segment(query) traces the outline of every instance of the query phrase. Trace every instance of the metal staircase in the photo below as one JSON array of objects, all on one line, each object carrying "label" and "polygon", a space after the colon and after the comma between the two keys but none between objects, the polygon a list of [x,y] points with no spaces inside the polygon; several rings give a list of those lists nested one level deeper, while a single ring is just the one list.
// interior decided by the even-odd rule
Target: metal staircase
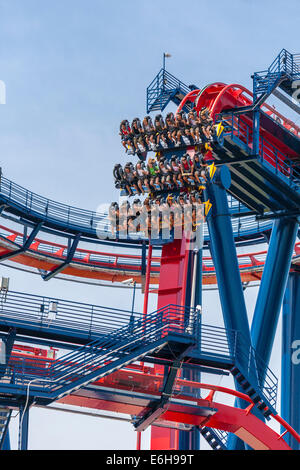
[{"label": "metal staircase", "polygon": [[[81,346],[69,353],[56,359],[31,357],[21,358],[13,353],[7,360],[0,383],[0,391],[8,400],[13,391],[22,397],[27,393],[40,403],[46,404],[64,396],[135,361],[145,357],[148,362],[159,360],[168,361],[180,358],[201,365],[210,366],[232,371],[233,375],[242,382],[243,388],[256,401],[256,405],[264,413],[266,407],[272,409],[276,403],[277,379],[263,362],[259,360],[254,350],[246,343],[238,332],[208,325],[199,325],[199,311],[175,305],[168,305],[148,315],[146,321],[138,312],[130,316],[118,310],[119,320],[117,321],[113,311],[101,309],[103,315],[97,316],[96,306],[93,321],[98,330],[88,321],[93,336],[87,335],[89,339],[75,335],[64,320],[64,314],[53,320],[53,331],[58,332],[68,326],[66,342],[81,342]],[[33,335],[30,326],[26,322],[26,328],[19,324],[21,334]],[[11,320],[7,317],[0,320],[6,328]],[[80,327],[80,323],[72,318],[74,331]],[[243,359],[243,363],[250,367],[244,367],[236,362],[237,356]],[[62,300],[58,311],[64,307]],[[193,317],[193,329],[189,322]],[[39,306],[40,297],[37,301]],[[69,308],[73,305],[68,303]]]},{"label": "metal staircase", "polygon": [[300,79],[300,54],[292,54],[285,49],[282,50],[275,59],[267,70],[253,73],[253,108],[257,107],[266,100],[269,95],[278,87],[279,87],[289,95],[291,96],[295,90],[293,82]]},{"label": "metal staircase", "polygon": [[0,450],[3,450],[5,439],[7,433],[11,415],[12,411],[11,409],[4,407],[0,407]]},{"label": "metal staircase", "polygon": [[182,100],[187,93],[194,89],[198,88],[194,85],[188,86],[182,82],[163,68],[162,68],[147,88],[147,113],[154,111],[163,111],[171,100],[174,104],[179,105]]},{"label": "metal staircase", "polygon": [[227,439],[228,433],[224,431],[215,429],[213,429],[206,427],[204,427],[199,429],[200,433],[211,447],[214,450],[227,450]]},{"label": "metal staircase", "polygon": [[49,389],[51,401],[58,399],[87,384],[114,372],[119,369],[150,354],[156,353],[168,345],[171,340],[175,341],[177,348],[172,352],[179,355],[196,343],[196,330],[193,334],[186,332],[184,312],[180,307],[169,306],[148,316],[146,322],[140,320],[132,321],[127,325],[120,329],[88,344],[56,360],[47,371],[50,384]]}]

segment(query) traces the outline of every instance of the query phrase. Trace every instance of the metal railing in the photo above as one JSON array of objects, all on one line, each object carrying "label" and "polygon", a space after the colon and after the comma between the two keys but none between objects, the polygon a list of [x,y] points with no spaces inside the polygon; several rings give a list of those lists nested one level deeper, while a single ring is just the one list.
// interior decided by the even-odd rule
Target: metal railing
[{"label": "metal railing", "polygon": [[[291,186],[299,187],[300,183],[300,169],[299,164],[297,164],[289,158],[260,134],[259,139],[259,157],[261,161],[271,167],[275,173],[286,178],[286,182]],[[251,126],[245,122],[244,118],[240,115],[236,115],[232,112],[228,113],[222,113],[224,129],[224,137],[229,136],[233,140],[237,140],[240,145],[247,151],[249,155],[252,153],[253,135],[253,131]]]},{"label": "metal railing", "polygon": [[[65,230],[71,230],[94,237],[98,234],[102,234],[103,238],[111,236],[110,224],[107,213],[98,213],[66,205],[46,198],[30,191],[2,176],[0,182],[0,200],[3,204],[7,204],[11,210],[17,211],[25,217],[41,221],[50,226],[60,227]],[[232,219],[233,232],[235,237],[255,234],[270,229],[272,225],[269,221],[259,222],[252,216],[247,217]],[[237,212],[241,213],[247,210],[244,205],[230,196],[228,197],[230,212],[233,214]],[[205,223],[204,230],[204,236],[208,239],[208,229]],[[142,239],[139,236],[138,240]]]},{"label": "metal railing", "polygon": [[[7,303],[1,302],[0,324],[12,325],[11,316],[15,326],[31,326],[71,335],[95,339],[86,345],[54,361],[49,359],[11,357],[7,366],[0,367],[5,379],[17,385],[27,385],[33,378],[37,382],[34,384],[49,392],[83,376],[87,376],[106,364],[124,358],[124,363],[131,352],[161,339],[170,333],[192,337],[194,342],[194,351],[204,359],[223,361],[233,365],[239,362],[246,377],[254,384],[258,384],[262,394],[272,406],[276,403],[277,387],[277,379],[239,332],[211,325],[199,324],[199,310],[173,305],[169,305],[144,317],[139,313],[49,298],[8,292]],[[16,324],[14,310],[22,303],[22,311]],[[39,378],[50,380],[52,382],[38,382]],[[53,310],[53,302],[57,303]]]},{"label": "metal railing", "polygon": [[15,183],[1,176],[0,183],[0,198],[2,203],[11,205],[18,211],[25,215],[29,215],[43,221],[75,230],[82,231],[89,234],[96,234],[96,231],[103,220],[107,215],[103,213],[99,213],[66,205],[46,198],[30,191]]},{"label": "metal railing", "polygon": [[157,109],[163,110],[166,105],[169,101],[172,96],[179,92],[184,96],[191,91],[189,87],[174,76],[162,68],[147,88],[147,112]]},{"label": "metal railing", "polygon": [[[50,393],[82,377],[87,377],[105,365],[109,364],[109,370],[113,369],[114,362],[121,359],[125,363],[131,353],[137,351],[141,347],[148,346],[151,350],[151,344],[168,336],[169,333],[182,335],[194,338],[198,336],[198,326],[197,313],[192,309],[174,305],[169,305],[149,315],[144,319],[139,315],[134,314],[130,316],[126,315],[126,324],[122,321],[123,326],[114,328],[108,333],[100,338],[93,341],[53,361],[49,359],[10,357],[7,366],[1,365],[0,369],[5,379],[9,379],[9,382],[18,385],[26,386],[30,381],[35,380],[34,386]],[[189,322],[191,314],[195,321],[191,330]],[[102,322],[106,326],[106,319]],[[78,325],[74,323],[74,330]]]},{"label": "metal railing", "polygon": [[0,297],[0,324],[13,324],[16,326],[26,328],[26,326],[41,329],[45,329],[49,332],[60,332],[65,335],[69,334],[86,339],[92,337],[100,337],[128,325],[130,320],[141,320],[142,314],[121,309],[116,309],[95,305],[69,301],[52,297],[46,297],[11,291],[6,294],[5,299],[2,294]]},{"label": "metal railing", "polygon": [[253,80],[254,102],[258,94],[270,94],[281,79],[287,78],[293,80],[300,79],[300,54],[292,54],[285,49],[283,49],[274,60],[267,70],[262,71],[254,73]]},{"label": "metal railing", "polygon": [[256,352],[252,345],[249,344],[244,336],[241,332],[238,332],[236,339],[236,345],[235,352],[237,360],[237,367],[240,367],[247,380],[252,384],[256,384],[261,393],[274,408],[276,407],[278,383],[278,379],[267,365]]}]

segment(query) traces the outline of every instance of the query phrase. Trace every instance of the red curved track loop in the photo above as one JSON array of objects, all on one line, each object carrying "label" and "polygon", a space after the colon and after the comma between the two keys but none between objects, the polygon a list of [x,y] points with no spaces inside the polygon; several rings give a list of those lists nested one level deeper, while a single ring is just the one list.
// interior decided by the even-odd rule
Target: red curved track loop
[{"label": "red curved track loop", "polygon": [[[83,249],[77,248],[72,261],[61,273],[65,275],[91,279],[97,279],[112,282],[120,282],[132,277],[138,283],[142,282],[140,271],[141,259],[140,255],[135,255]],[[17,255],[10,259],[12,262],[38,269],[49,271],[61,264],[66,260],[67,249],[66,245],[56,243],[36,238],[27,252]],[[262,275],[267,251],[260,251],[256,252],[243,254],[237,254],[242,282],[260,281]],[[0,254],[10,253],[19,248],[23,240],[23,234],[0,225],[1,230],[7,232],[7,236],[0,236]],[[213,285],[217,284],[215,271],[211,257],[203,257],[203,284],[208,285]],[[153,286],[159,284],[160,265],[160,257],[152,257],[151,272],[151,276],[150,281]],[[295,251],[293,259],[293,264],[300,264],[300,242],[295,245]]]},{"label": "red curved track loop", "polygon": [[[247,89],[241,85],[235,84],[227,85],[223,83],[217,82],[207,86],[196,94],[196,90],[186,96],[180,104],[177,111],[181,110],[185,103],[189,102],[193,103],[198,113],[205,105],[211,112],[213,117],[224,111],[232,108],[252,105],[253,94]],[[277,110],[265,103],[261,106],[261,110],[282,124],[288,130],[300,138],[300,129],[297,125],[280,114]],[[261,127],[261,135],[269,141],[272,145],[292,159],[299,159],[299,155],[293,150],[282,142],[281,140],[265,129]],[[244,114],[241,118],[246,124],[252,127],[252,119]]]},{"label": "red curved track loop", "polygon": [[[168,422],[210,427],[234,433],[255,450],[291,450],[282,437],[288,432],[300,443],[300,435],[276,414],[271,416],[285,428],[285,432],[280,435],[251,413],[255,403],[247,395],[225,387],[195,382],[178,378],[175,386],[178,391],[185,387],[196,388],[209,391],[208,395],[201,399],[181,394],[175,391],[176,404],[171,402],[164,413],[155,424],[162,424],[166,421]],[[92,384],[103,391],[107,388],[116,390],[110,399],[102,399],[90,397],[88,391],[81,390],[60,400],[60,403],[76,405],[134,415],[139,415],[144,408],[132,398],[126,403],[123,399],[118,402],[118,391],[128,391],[146,393],[157,397],[163,383],[163,376],[156,374],[154,368],[136,365],[135,368],[141,371],[133,370],[132,366],[114,373]],[[245,409],[236,408],[221,403],[213,400],[216,392],[245,400],[250,405]],[[209,418],[201,413],[201,408],[209,408],[215,411]],[[182,399],[188,406],[180,403]]]}]

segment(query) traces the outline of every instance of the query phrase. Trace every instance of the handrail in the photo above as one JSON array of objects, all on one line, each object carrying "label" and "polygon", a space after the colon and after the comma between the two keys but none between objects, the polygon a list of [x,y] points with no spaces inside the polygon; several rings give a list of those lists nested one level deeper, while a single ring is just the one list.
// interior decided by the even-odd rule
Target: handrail
[{"label": "handrail", "polygon": [[147,112],[150,112],[151,108],[156,104],[162,109],[166,106],[167,102],[179,91],[185,95],[190,92],[190,88],[181,81],[171,74],[162,68],[154,78],[150,84],[147,88]]},{"label": "handrail", "polygon": [[[299,175],[295,174],[294,169],[295,164],[288,156],[284,154],[277,148],[267,140],[261,133],[259,136],[259,156],[261,160],[274,167],[275,171],[279,173],[286,178],[289,185],[298,186],[300,185],[300,179]],[[228,135],[239,140],[248,150],[251,155],[253,132],[252,127],[246,123],[240,115],[236,116],[233,111],[222,113],[224,128],[224,136]]]},{"label": "handrail", "polygon": [[[26,189],[7,179],[2,176],[0,180],[0,201],[9,206],[5,210],[12,211],[17,211],[26,218],[30,217],[35,220],[38,219],[51,227],[53,226],[85,234],[89,237],[97,238],[97,234],[100,233],[105,237],[111,237],[110,224],[107,213],[98,213],[78,208],[57,202],[38,195]],[[232,222],[234,237],[249,236],[260,233],[265,230],[270,230],[272,223],[269,221],[257,221],[254,216],[248,216],[241,218],[234,218]],[[228,197],[231,214],[240,213],[246,211],[245,206],[238,201]],[[208,229],[205,223],[204,232],[205,240],[208,240]],[[139,244],[141,239],[140,235],[136,240]],[[132,244],[136,244],[134,239],[131,239]]]},{"label": "handrail", "polygon": [[[82,327],[90,333],[84,337],[91,338],[90,331],[94,334],[94,340],[88,344],[62,357],[51,363],[51,367],[46,370],[51,379],[56,379],[56,372],[67,369],[76,374],[88,367],[88,372],[98,367],[110,356],[113,361],[115,352],[121,347],[126,351],[135,340],[141,340],[143,344],[150,338],[154,340],[158,339],[157,334],[161,330],[183,334],[192,334],[195,338],[195,350],[206,357],[226,359],[233,363],[239,358],[247,375],[256,383],[258,378],[260,390],[272,406],[276,403],[277,379],[264,362],[259,359],[254,350],[247,342],[239,332],[220,327],[202,324],[198,324],[199,310],[175,305],[168,305],[148,315],[146,321],[143,320],[142,314],[103,307],[86,305],[81,303],[58,300],[55,309],[56,316],[49,316],[50,304],[54,299],[37,296],[27,296],[23,302],[23,321],[29,325],[32,306],[27,299],[36,298],[35,310],[42,314],[38,322],[33,319],[32,326],[38,325],[40,329],[52,327],[57,335],[62,331],[75,336],[79,334]],[[0,322],[9,323],[9,315],[7,315],[6,303],[2,301],[2,314],[0,318]],[[18,296],[14,293],[8,293],[8,305],[13,299],[12,306]],[[190,318],[193,318],[193,328],[190,332]],[[45,308],[39,310],[41,299]],[[244,368],[248,363],[248,370]],[[21,380],[25,380],[25,374]]]},{"label": "handrail", "polygon": [[285,49],[282,49],[278,55],[270,65],[267,70],[260,71],[254,73],[253,78],[253,89],[255,100],[256,100],[259,94],[262,95],[266,94],[269,95],[273,91],[274,87],[287,78],[290,80],[295,80],[296,78],[300,78],[299,54],[292,54]]}]

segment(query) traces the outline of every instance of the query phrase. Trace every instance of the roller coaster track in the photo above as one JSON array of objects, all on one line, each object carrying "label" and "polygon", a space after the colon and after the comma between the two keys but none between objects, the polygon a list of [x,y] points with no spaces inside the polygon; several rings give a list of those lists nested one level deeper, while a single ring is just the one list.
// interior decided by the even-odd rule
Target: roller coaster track
[{"label": "roller coaster track", "polygon": [[[132,277],[138,283],[142,283],[142,256],[124,253],[117,253],[76,248],[73,257],[68,266],[65,266],[61,274],[65,278],[78,278],[94,280],[101,280],[118,283]],[[34,272],[40,270],[50,272],[58,266],[65,265],[68,253],[68,246],[36,238],[32,242],[25,252],[19,252],[23,245],[23,234],[0,225],[1,232],[0,237],[0,257],[10,256],[9,260],[15,263],[27,266]],[[260,280],[268,250],[237,254],[241,276],[243,282],[248,282]],[[211,257],[203,256],[203,284],[216,284],[216,275]],[[160,256],[153,256],[151,266],[151,284],[156,286],[159,282],[160,262]],[[292,267],[300,264],[300,242],[295,245]]]},{"label": "roller coaster track", "polygon": [[[254,403],[247,395],[225,387],[177,379],[173,396],[167,408],[155,423],[155,426],[166,426],[170,428],[187,430],[198,427],[204,436],[209,428],[212,432],[208,441],[213,448],[218,449],[221,443],[214,431],[220,430],[233,433],[253,448],[257,450],[286,450],[290,449],[282,437],[289,432],[299,442],[300,436],[278,415],[271,415],[272,421],[276,421],[283,426],[283,433],[279,434],[252,414]],[[96,405],[107,411],[116,411],[138,417],[154,400],[159,401],[159,394],[162,388],[163,377],[157,375],[153,369],[148,368],[147,372],[129,369],[119,371],[94,383],[90,388],[80,390],[60,400],[59,403],[87,407],[91,408]],[[219,394],[224,394],[245,400],[249,404],[245,410],[223,404]],[[198,399],[186,394],[189,387],[195,389],[209,391],[208,395],[204,398]],[[215,400],[218,392],[218,401]],[[221,447],[226,449],[226,445]]]},{"label": "roller coaster track", "polygon": [[[176,291],[183,302],[161,307],[146,319],[133,317],[113,331],[92,332],[94,307],[90,316],[89,337],[83,339],[87,324],[78,327],[76,342],[82,345],[61,358],[41,364],[36,358],[20,364],[11,350],[6,364],[1,369],[1,390],[7,397],[26,396],[44,405],[58,399],[63,403],[80,404],[134,415],[133,425],[141,431],[151,424],[178,429],[178,423],[191,428],[198,427],[207,438],[221,446],[221,439],[214,429],[233,433],[255,449],[290,449],[283,437],[288,432],[300,443],[300,437],[275,411],[277,382],[265,363],[261,363],[249,342],[234,343],[229,338],[238,334],[237,329],[223,332],[202,324],[200,338],[186,326],[185,312],[178,313],[185,305],[188,264],[188,255],[182,255],[183,243],[173,256],[178,262],[171,276],[169,266],[174,261],[165,245],[162,250],[158,242],[151,259],[150,278],[153,292],[158,292],[161,304]],[[233,181],[229,189],[229,211],[237,249],[268,241],[274,217],[298,218],[300,203],[299,157],[300,153],[299,128],[267,105],[261,107],[260,132],[256,149],[252,119],[256,102],[252,103],[252,94],[241,85],[214,83],[201,90],[190,89],[169,75],[170,88],[159,104],[159,96],[154,91],[149,105],[165,107],[170,99],[179,104],[179,109],[194,106],[199,110],[206,105],[215,118],[221,117],[225,123],[224,145],[212,145],[217,165],[229,165]],[[34,193],[1,176],[0,187],[0,209],[3,223],[0,227],[0,262],[26,267],[30,272],[39,272],[45,281],[57,277],[70,280],[103,281],[113,284],[130,278],[143,285],[145,275],[148,240],[139,234],[120,241],[111,236],[107,214],[76,208],[50,200]],[[11,328],[26,336],[34,335],[38,338],[52,339],[59,335],[62,342],[74,340],[74,318],[67,317],[66,308],[63,320],[44,318],[45,299],[37,321],[31,302],[38,305],[39,300],[23,296],[22,300],[28,307],[16,306],[21,296],[12,292],[1,306],[1,332],[13,338]],[[230,371],[246,393],[178,378],[175,382],[176,372],[184,362],[198,366]],[[238,252],[237,258],[242,281],[246,283],[261,279],[268,251],[261,250],[247,253]],[[168,363],[170,370],[165,382],[155,365],[154,373],[133,371],[129,382],[128,365],[140,360]],[[285,74],[274,80],[272,70],[257,77],[257,99],[270,94],[276,84],[287,84]],[[213,400],[217,391],[245,401],[250,405],[245,409],[228,406]],[[203,284],[216,285],[216,272],[210,257],[203,256]],[[280,436],[254,414],[254,409],[267,419],[273,418],[286,429]],[[290,270],[298,270],[300,262],[300,243],[295,243]],[[210,390],[206,399],[183,393],[183,388]],[[169,308],[176,308],[175,319],[166,317]],[[204,234],[205,248],[210,247],[207,226]],[[52,242],[53,235],[62,238],[62,243]],[[238,107],[247,109],[242,116],[236,113]],[[97,245],[95,250],[79,244]],[[211,349],[211,342],[216,340],[220,342]],[[157,85],[164,86],[164,76]],[[168,331],[163,333],[166,319]],[[52,383],[42,383],[44,377]],[[164,286],[159,277],[164,277]],[[175,285],[180,278],[180,286]]]}]

